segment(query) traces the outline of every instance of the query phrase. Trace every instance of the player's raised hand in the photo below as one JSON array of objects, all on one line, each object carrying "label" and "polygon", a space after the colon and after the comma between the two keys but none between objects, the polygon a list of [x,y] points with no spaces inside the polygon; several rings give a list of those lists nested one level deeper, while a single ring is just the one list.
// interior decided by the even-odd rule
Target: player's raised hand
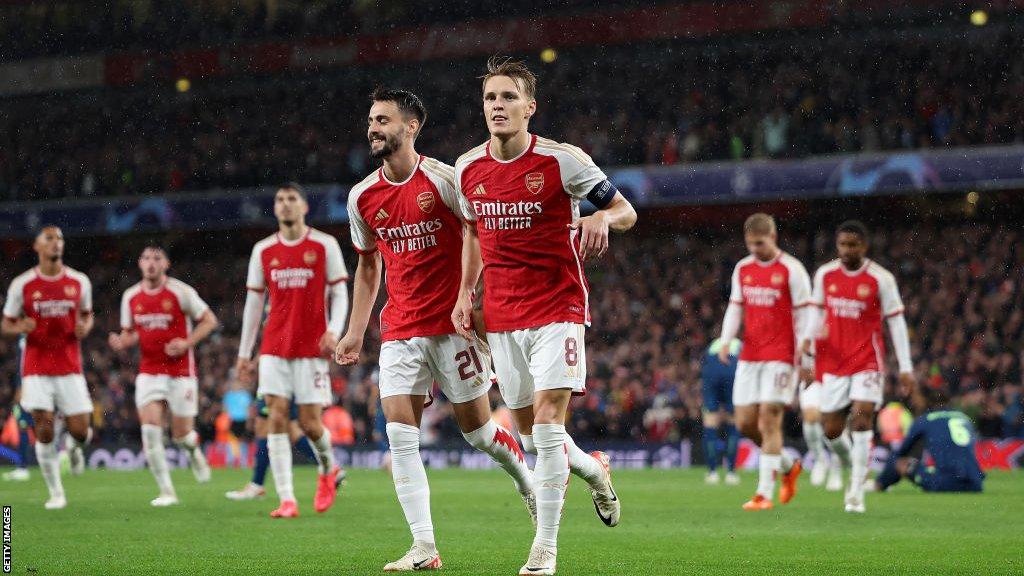
[{"label": "player's raised hand", "polygon": [[240,383],[248,385],[254,381],[255,371],[255,367],[253,361],[250,359],[239,357],[236,364],[236,377]]},{"label": "player's raised hand", "polygon": [[581,259],[586,259],[590,257],[601,257],[606,253],[609,245],[609,224],[604,212],[598,211],[593,214],[583,217],[568,225],[569,229],[580,230]]},{"label": "player's raised hand", "polygon": [[350,366],[358,363],[361,350],[363,343],[363,338],[350,333],[347,333],[341,340],[337,342],[334,353],[334,357],[337,364],[344,366]]},{"label": "player's raised hand", "polygon": [[338,343],[337,335],[330,331],[325,331],[319,341],[319,346],[322,356],[329,358],[333,356],[336,350]]},{"label": "player's raised hand", "polygon": [[457,333],[468,340],[473,340],[475,336],[473,326],[473,304],[469,294],[461,294],[458,299],[452,313],[451,318],[454,327]]},{"label": "player's raised hand", "polygon": [[187,340],[183,338],[174,338],[166,344],[164,350],[167,355],[173,358],[179,357],[187,353],[190,347],[190,346]]}]

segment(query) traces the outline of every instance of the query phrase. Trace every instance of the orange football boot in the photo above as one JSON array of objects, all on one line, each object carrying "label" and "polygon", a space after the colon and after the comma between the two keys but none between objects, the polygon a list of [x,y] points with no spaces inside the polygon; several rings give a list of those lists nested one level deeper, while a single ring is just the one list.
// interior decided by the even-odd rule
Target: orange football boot
[{"label": "orange football boot", "polygon": [[780,487],[779,494],[780,503],[787,504],[796,495],[797,489],[797,480],[802,471],[802,465],[800,460],[795,460],[790,470],[783,476]]},{"label": "orange football boot", "polygon": [[742,508],[746,511],[760,511],[773,509],[773,502],[759,494],[755,494],[754,498],[743,504]]}]

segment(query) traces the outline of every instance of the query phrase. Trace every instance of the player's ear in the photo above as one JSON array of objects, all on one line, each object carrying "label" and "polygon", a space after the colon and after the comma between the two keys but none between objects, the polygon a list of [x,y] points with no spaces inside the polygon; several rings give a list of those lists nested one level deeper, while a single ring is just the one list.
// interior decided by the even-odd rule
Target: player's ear
[{"label": "player's ear", "polygon": [[527,106],[525,118],[530,119],[536,113],[537,107],[537,103],[535,99],[531,99]]}]

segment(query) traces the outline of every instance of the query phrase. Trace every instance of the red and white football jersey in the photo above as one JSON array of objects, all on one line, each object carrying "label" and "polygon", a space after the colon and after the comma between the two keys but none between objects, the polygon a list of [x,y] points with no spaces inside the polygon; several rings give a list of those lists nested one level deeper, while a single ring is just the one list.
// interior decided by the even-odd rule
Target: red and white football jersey
[{"label": "red and white football jersey", "polygon": [[463,237],[463,222],[469,209],[454,185],[454,169],[432,158],[420,156],[419,164],[407,180],[397,183],[389,181],[381,168],[352,188],[349,194],[348,203],[352,241],[357,251],[365,255],[379,249],[386,268],[388,301],[381,312],[380,327],[382,341],[449,334],[455,332],[450,317],[457,299],[461,276],[461,256]]},{"label": "red and white football jersey", "polygon": [[123,329],[136,331],[139,338],[140,358],[139,373],[177,377],[195,376],[195,364],[192,349],[186,354],[173,359],[163,351],[167,343],[176,338],[187,338],[191,333],[194,321],[198,321],[209,308],[192,287],[174,278],[168,278],[164,284],[155,290],[147,290],[141,282],[126,290],[121,301],[121,325]]},{"label": "red and white football jersey", "polygon": [[816,359],[820,373],[845,376],[867,371],[882,371],[884,366],[885,348],[882,332],[882,319],[903,313],[903,305],[894,276],[887,270],[871,260],[866,260],[859,270],[847,271],[838,259],[819,268],[815,275],[812,302],[817,306],[825,309],[825,318],[821,336],[816,342]]},{"label": "red and white football jersey", "polygon": [[579,203],[593,188],[608,178],[585,152],[576,147],[531,135],[530,145],[519,157],[506,161],[497,160],[490,154],[488,142],[476,147],[459,158],[455,164],[456,184],[472,209],[469,218],[476,221],[484,268],[484,316],[487,332],[499,332],[531,328],[559,322],[590,324],[588,286],[579,252],[580,233],[567,227],[580,215]]},{"label": "red and white football jersey", "polygon": [[44,276],[36,267],[15,278],[10,285],[3,311],[4,315],[13,321],[26,316],[36,321],[36,328],[26,336],[21,375],[57,376],[82,373],[81,345],[73,332],[79,313],[92,311],[92,288],[89,279],[82,273],[64,265],[61,273],[53,277]]},{"label": "red and white football jersey", "polygon": [[270,308],[259,353],[287,359],[320,357],[319,341],[327,328],[327,291],[329,286],[347,280],[347,274],[337,239],[327,234],[309,227],[307,234],[294,242],[290,242],[275,234],[257,243],[254,247],[250,261],[247,280],[247,288],[258,292],[266,290],[269,294]]},{"label": "red and white football jersey", "polygon": [[780,251],[779,255],[771,261],[763,262],[751,255],[741,260],[736,266],[732,275],[730,302],[742,305],[744,309],[743,324],[743,346],[740,356],[741,360],[753,362],[779,361],[793,364],[796,356],[796,337],[794,320],[796,310],[810,303],[810,279],[802,263],[787,253]]}]

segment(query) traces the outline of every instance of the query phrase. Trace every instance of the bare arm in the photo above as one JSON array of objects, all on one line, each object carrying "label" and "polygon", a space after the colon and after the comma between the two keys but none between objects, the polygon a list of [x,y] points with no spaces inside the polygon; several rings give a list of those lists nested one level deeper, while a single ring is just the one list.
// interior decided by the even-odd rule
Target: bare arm
[{"label": "bare arm", "polygon": [[609,205],[597,213],[604,213],[606,219],[611,230],[621,233],[627,231],[633,227],[637,220],[637,213],[632,205],[621,193],[617,193]]},{"label": "bare arm", "polygon": [[601,257],[607,251],[609,242],[609,230],[624,232],[632,228],[637,221],[637,213],[630,203],[621,193],[617,192],[608,205],[588,216],[583,217],[568,226],[581,231],[581,258],[585,259],[589,256]]},{"label": "bare arm", "polygon": [[91,311],[80,311],[76,323],[74,330],[76,338],[80,340],[84,339],[93,330],[95,319],[93,312]]},{"label": "bare arm", "polygon": [[352,307],[349,317],[348,331],[338,344],[335,353],[335,361],[343,365],[351,365],[357,363],[362,344],[364,335],[367,328],[379,288],[382,272],[381,257],[378,251],[368,254],[360,254],[358,264],[353,279],[353,290]]},{"label": "bare arm", "polygon": [[189,348],[192,348],[211,334],[215,330],[220,326],[219,321],[211,310],[207,309],[202,316],[187,340]]},{"label": "bare arm", "polygon": [[136,345],[139,339],[138,334],[135,330],[127,328],[122,328],[121,333],[111,332],[108,337],[108,345],[116,352],[121,352]]},{"label": "bare arm", "polygon": [[24,317],[15,319],[4,316],[0,325],[0,332],[4,337],[15,338],[28,333],[35,329],[36,323],[32,318]]},{"label": "bare arm", "polygon": [[458,298],[452,314],[452,322],[457,332],[468,339],[472,339],[473,329],[473,304],[475,296],[475,292],[483,266],[480,251],[480,243],[474,222],[466,222],[462,250],[462,273]]}]

